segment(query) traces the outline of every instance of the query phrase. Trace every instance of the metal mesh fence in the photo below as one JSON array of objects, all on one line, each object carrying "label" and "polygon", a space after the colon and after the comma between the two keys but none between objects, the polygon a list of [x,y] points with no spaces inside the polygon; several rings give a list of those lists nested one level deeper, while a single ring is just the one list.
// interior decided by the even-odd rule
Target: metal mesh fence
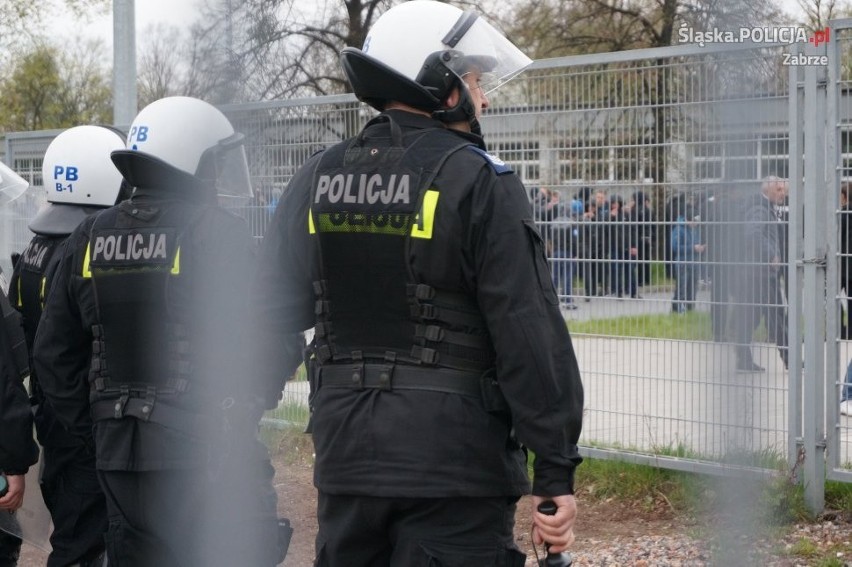
[{"label": "metal mesh fence", "polygon": [[[801,422],[785,360],[791,360],[785,330],[803,326],[800,310],[791,308],[791,273],[800,257],[787,227],[803,227],[799,211],[788,208],[786,199],[765,194],[786,187],[769,179],[791,177],[791,88],[783,46],[690,46],[539,61],[494,96],[482,123],[491,152],[512,166],[524,181],[547,248],[564,315],[574,340],[587,394],[582,443],[586,452],[685,469],[718,472],[721,468],[746,466],[766,471],[791,466]],[[247,219],[256,238],[262,238],[279,198],[295,171],[312,153],[355,134],[374,113],[348,96],[230,106],[223,109],[249,141],[247,149],[255,190],[254,201],[230,205]],[[0,245],[5,257],[31,238],[24,225],[38,199],[32,198],[4,218]],[[278,422],[307,423],[307,383],[300,377],[288,384],[282,405],[269,416]],[[850,463],[850,418],[831,412],[834,468],[840,472]],[[838,325],[827,332],[839,352],[827,373],[842,376],[849,356]],[[19,171],[39,153],[26,154],[22,139],[7,139],[7,162]],[[838,314],[846,301],[838,276],[827,291]],[[834,270],[850,252],[832,235]],[[845,122],[849,115],[845,68],[838,98]],[[839,377],[826,392],[825,402],[836,407],[842,389]],[[846,149],[850,141],[847,125],[837,129],[838,143]],[[837,226],[845,213],[833,206]],[[52,135],[41,137],[42,153]]]},{"label": "metal mesh fence", "polygon": [[827,329],[826,390],[826,433],[829,468],[827,474],[829,478],[852,481],[852,395],[852,286],[852,195],[852,101],[849,96],[852,89],[852,29],[848,29],[852,22],[837,22],[835,29],[835,49],[830,62],[828,104],[828,124],[832,127],[826,134],[834,151],[827,156],[828,184],[826,194],[829,261],[827,265],[826,297],[831,299],[827,304]]},{"label": "metal mesh fence", "polygon": [[550,249],[554,277],[582,367],[588,397],[582,444],[645,454],[765,467],[786,462],[787,382],[784,364],[786,342],[777,336],[785,325],[785,299],[764,289],[774,282],[773,293],[782,291],[781,258],[755,256],[763,234],[772,232],[777,243],[784,241],[783,201],[763,209],[772,217],[749,219],[749,207],[763,204],[760,180],[771,175],[787,178],[788,88],[780,48],[674,51],[652,58],[599,60],[593,56],[537,64],[516,88],[516,95],[529,102],[522,121],[537,149],[515,152],[508,131],[489,137],[500,158],[520,166],[530,187],[535,213]]}]

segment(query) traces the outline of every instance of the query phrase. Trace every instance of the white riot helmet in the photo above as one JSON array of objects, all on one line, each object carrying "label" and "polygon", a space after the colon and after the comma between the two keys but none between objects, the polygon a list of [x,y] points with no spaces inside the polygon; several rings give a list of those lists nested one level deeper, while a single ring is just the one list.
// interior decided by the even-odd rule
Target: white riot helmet
[{"label": "white riot helmet", "polygon": [[110,153],[124,146],[122,134],[113,128],[91,125],[71,127],[59,134],[48,147],[43,160],[42,175],[48,202],[29,223],[29,229],[38,234],[57,235],[66,235],[71,233],[77,225],[97,208],[111,207],[117,203],[122,187],[122,177],[110,159]]},{"label": "white riot helmet", "polygon": [[251,197],[251,187],[242,134],[237,133],[225,115],[211,104],[195,98],[178,96],[164,98],[153,102],[140,111],[133,121],[127,139],[126,149],[112,152],[113,161],[127,181],[135,187],[156,188],[170,187],[201,190],[212,196],[239,197]]},{"label": "white riot helmet", "polygon": [[463,119],[476,119],[469,115],[473,106],[461,77],[474,70],[482,74],[480,86],[487,94],[515,76],[531,63],[530,59],[474,11],[463,11],[456,7],[432,0],[413,0],[398,5],[385,12],[370,29],[362,49],[345,48],[341,54],[341,63],[357,97],[380,110],[391,100],[432,112],[439,111],[454,87],[459,87],[465,103],[472,108],[461,109],[449,115],[444,111],[435,117],[447,122]]},{"label": "white riot helmet", "polygon": [[4,163],[0,162],[0,206],[6,205],[21,196],[30,184],[18,175]]}]

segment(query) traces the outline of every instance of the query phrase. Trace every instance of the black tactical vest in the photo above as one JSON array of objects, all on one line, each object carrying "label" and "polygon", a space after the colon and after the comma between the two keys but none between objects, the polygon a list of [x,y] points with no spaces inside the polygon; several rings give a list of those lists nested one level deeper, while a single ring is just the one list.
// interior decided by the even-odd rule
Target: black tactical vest
[{"label": "black tactical vest", "polygon": [[3,318],[2,323],[5,327],[12,354],[12,359],[10,362],[14,367],[16,376],[24,379],[29,373],[29,358],[25,335],[22,325],[22,317],[20,313],[14,309],[4,291],[0,288],[0,314]]},{"label": "black tactical vest", "polygon": [[64,241],[64,237],[36,235],[22,253],[18,261],[15,272],[17,277],[13,280],[10,296],[16,308],[21,312],[28,345],[32,346],[43,308],[47,291],[46,286],[47,269],[56,251]]},{"label": "black tactical vest", "polygon": [[139,206],[129,201],[101,213],[95,218],[83,262],[82,276],[92,280],[98,323],[93,326],[93,351],[89,382],[97,397],[113,397],[120,392],[124,397],[143,394],[150,398],[156,394],[183,392],[188,388],[191,368],[191,342],[184,324],[169,307],[181,279],[188,278],[180,262],[192,253],[181,248],[181,236],[198,213],[192,214],[197,208],[173,206],[161,209]]},{"label": "black tactical vest", "polygon": [[[336,145],[322,156],[313,177],[309,230],[317,236],[322,279],[314,282],[316,319],[315,334],[316,357],[322,368],[322,385],[331,385],[335,367],[352,371],[351,378],[356,382],[370,376],[369,369],[361,372],[359,364],[384,363],[389,370],[380,372],[382,381],[401,368],[421,367],[451,369],[478,375],[494,366],[493,348],[474,298],[457,290],[439,290],[415,280],[409,269],[410,243],[415,238],[430,239],[441,189],[432,183],[445,162],[452,154],[471,144],[439,128],[405,134],[384,114],[372,122],[387,122],[392,144],[372,145],[360,135],[347,144]],[[431,376],[425,373],[424,389],[431,389]],[[420,377],[409,380],[409,387],[418,388]],[[345,383],[350,374],[339,377]]]}]

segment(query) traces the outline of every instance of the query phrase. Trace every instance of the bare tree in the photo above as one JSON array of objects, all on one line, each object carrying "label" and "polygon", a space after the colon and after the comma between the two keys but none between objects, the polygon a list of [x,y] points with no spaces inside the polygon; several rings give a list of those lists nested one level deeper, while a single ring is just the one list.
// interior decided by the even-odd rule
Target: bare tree
[{"label": "bare tree", "polygon": [[145,41],[139,50],[137,80],[137,86],[140,109],[157,99],[172,95],[187,94],[183,91],[182,68],[187,64],[180,30],[176,27],[164,24],[158,24],[147,29],[143,35]]},{"label": "bare tree", "polygon": [[56,94],[58,110],[57,120],[64,125],[100,123],[107,124],[111,123],[112,88],[109,71],[104,67],[105,51],[103,43],[99,40],[87,40],[59,53],[57,57],[61,87]]},{"label": "bare tree", "polygon": [[507,27],[509,34],[531,57],[540,58],[575,54],[670,46],[676,42],[678,28],[683,24],[700,31],[713,28],[726,29],[744,25],[759,26],[781,22],[783,13],[769,1],[744,2],[739,0],[586,0],[579,2],[568,0],[528,0],[515,3]]},{"label": "bare tree", "polygon": [[21,49],[27,50],[32,48],[39,41],[45,39],[40,32],[44,18],[54,14],[58,6],[64,6],[68,8],[78,17],[108,6],[110,0],[0,0],[0,51],[19,53]]},{"label": "bare tree", "polygon": [[847,17],[852,13],[852,9],[848,3],[841,0],[798,0],[798,4],[804,13],[805,17],[804,25],[812,30],[822,29],[827,26],[828,21],[840,17]]},{"label": "bare tree", "polygon": [[192,33],[206,59],[193,69],[222,78],[220,101],[269,99],[320,95],[347,92],[349,88],[338,63],[339,52],[346,46],[362,46],[367,31],[380,14],[392,4],[392,0],[323,0],[309,3],[296,0],[208,0]]},{"label": "bare tree", "polygon": [[[571,142],[588,148],[575,153],[584,159],[596,156],[602,146],[614,146],[614,152],[639,153],[631,161],[642,160],[646,165],[642,174],[658,182],[664,181],[669,170],[667,145],[689,118],[676,110],[684,96],[696,94],[696,88],[705,89],[748,88],[754,90],[773,88],[772,79],[778,76],[777,69],[767,69],[765,61],[741,62],[729,59],[708,62],[702,69],[716,69],[716,80],[691,76],[690,68],[672,64],[669,60],[659,59],[655,64],[589,65],[575,87],[566,88],[574,100],[554,100],[552,93],[527,93],[532,98],[547,97],[545,104],[562,106],[572,104],[597,109],[606,116],[607,129],[594,131],[597,139]],[[733,29],[744,25],[761,26],[782,23],[784,15],[768,0],[748,2],[737,0],[529,0],[514,4],[511,20],[506,23],[510,37],[533,58],[542,58],[642,48],[658,48],[677,44],[679,29],[683,26],[696,30]],[[617,111],[617,108],[643,108],[643,112]],[[624,128],[624,122],[639,120],[635,127]],[[623,139],[627,131],[633,138]]]}]

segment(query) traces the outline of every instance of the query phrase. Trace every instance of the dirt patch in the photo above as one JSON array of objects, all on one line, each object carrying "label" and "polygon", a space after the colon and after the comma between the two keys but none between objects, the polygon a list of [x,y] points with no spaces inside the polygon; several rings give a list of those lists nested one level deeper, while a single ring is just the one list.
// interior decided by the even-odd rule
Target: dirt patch
[{"label": "dirt patch", "polygon": [[[289,451],[281,451],[272,457],[276,472],[274,481],[278,499],[279,515],[290,519],[294,532],[288,555],[283,564],[284,567],[309,567],[313,564],[314,552],[314,538],[317,531],[316,510],[316,491],[312,483],[313,471],[308,447],[300,444],[295,456],[291,446]],[[684,526],[676,523],[672,515],[665,510],[639,510],[614,501],[585,502],[581,494],[578,499],[579,517],[575,532],[577,537],[574,549],[575,553],[595,550],[605,541],[621,538],[632,538],[652,534],[656,536],[675,533],[684,530]],[[530,536],[532,504],[529,498],[525,496],[519,503],[516,517],[515,538],[519,546],[529,557],[528,565],[534,565],[534,555]],[[47,554],[25,544],[18,567],[38,567],[45,565]]]},{"label": "dirt patch", "polygon": [[314,538],[317,531],[316,508],[316,490],[312,484],[313,470],[311,466],[303,463],[285,464],[279,456],[274,462],[276,470],[275,486],[278,497],[278,504],[279,516],[289,518],[294,531],[287,557],[283,563],[284,567],[308,567],[313,564],[314,552]]},{"label": "dirt patch", "polygon": [[[575,552],[594,549],[600,545],[601,541],[619,538],[632,538],[651,534],[658,536],[676,533],[685,529],[685,525],[677,523],[673,514],[663,509],[639,510],[614,501],[585,502],[581,495],[578,499],[579,517],[575,532],[577,539],[574,548]],[[287,567],[308,567],[312,565],[314,554],[314,538],[317,530],[316,513],[316,491],[312,484],[312,466],[308,463],[286,463],[281,455],[273,459],[276,466],[276,490],[279,496],[279,514],[290,519],[295,531],[288,555],[283,565]],[[532,504],[529,497],[524,497],[519,503],[516,516],[515,537],[518,546],[532,559],[534,555],[530,533],[531,525]]]},{"label": "dirt patch", "polygon": [[[578,498],[579,517],[575,527],[576,541],[572,550],[576,566],[642,565],[714,565],[713,552],[700,535],[706,531],[702,526],[709,521],[699,522],[675,513],[663,497],[653,502],[631,503],[614,500],[601,500],[579,493]],[[316,512],[316,491],[312,483],[312,453],[309,440],[306,444],[302,435],[302,440],[292,443],[293,439],[281,440],[277,450],[273,449],[273,463],[276,469],[275,486],[278,496],[279,515],[289,518],[295,530],[288,555],[283,565],[287,567],[311,567],[314,556],[314,538],[317,531]],[[785,556],[782,550],[788,550],[806,540],[817,550],[830,556],[847,558],[852,556],[852,545],[849,541],[852,534],[852,518],[843,515],[823,519],[822,523],[795,526],[785,533],[763,541],[740,542],[740,548],[764,548],[765,554],[747,563],[786,567],[802,562]],[[528,556],[527,567],[535,566],[535,558],[530,535],[532,506],[529,497],[524,497],[519,504],[516,517],[515,538],[518,545]],[[46,553],[25,545],[19,567],[36,567],[45,565]]]}]

